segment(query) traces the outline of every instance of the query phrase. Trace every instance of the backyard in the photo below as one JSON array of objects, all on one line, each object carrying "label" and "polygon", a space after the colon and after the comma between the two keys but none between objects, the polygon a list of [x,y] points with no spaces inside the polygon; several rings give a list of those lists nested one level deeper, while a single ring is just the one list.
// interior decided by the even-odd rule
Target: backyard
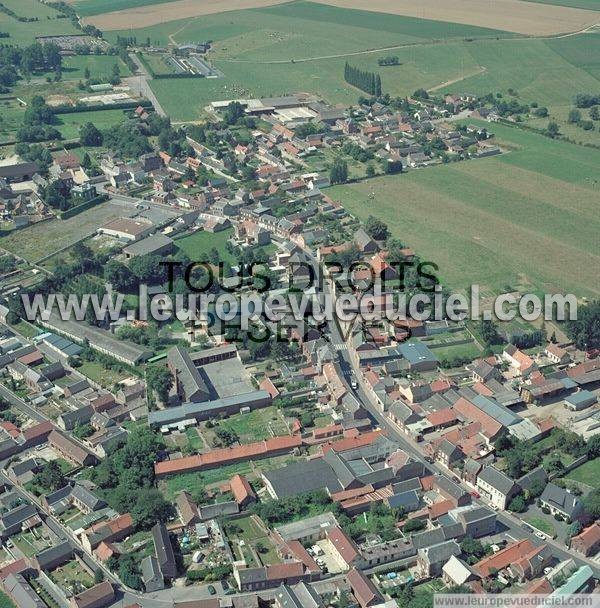
[{"label": "backyard", "polygon": [[600,458],[596,458],[581,465],[567,474],[565,478],[571,480],[596,488],[600,488]]},{"label": "backyard", "polygon": [[186,236],[176,241],[176,245],[193,261],[200,261],[206,259],[213,248],[217,250],[221,261],[231,264],[235,261],[232,255],[227,251],[226,244],[228,240],[233,234],[233,229],[228,229],[220,232],[212,233],[200,230],[188,236]]}]

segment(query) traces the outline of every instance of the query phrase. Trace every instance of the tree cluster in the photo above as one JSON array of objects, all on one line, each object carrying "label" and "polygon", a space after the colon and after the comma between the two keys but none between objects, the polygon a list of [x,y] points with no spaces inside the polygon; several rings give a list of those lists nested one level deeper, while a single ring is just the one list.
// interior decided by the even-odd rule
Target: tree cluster
[{"label": "tree cluster", "polygon": [[344,78],[347,83],[366,92],[367,93],[376,97],[380,97],[382,93],[381,77],[377,73],[362,70],[346,62],[344,74]]}]

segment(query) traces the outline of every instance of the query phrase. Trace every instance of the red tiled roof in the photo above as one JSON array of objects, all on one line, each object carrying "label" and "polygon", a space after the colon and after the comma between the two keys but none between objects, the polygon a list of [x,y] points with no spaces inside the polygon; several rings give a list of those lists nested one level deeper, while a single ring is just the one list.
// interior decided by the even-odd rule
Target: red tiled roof
[{"label": "red tiled roof", "polygon": [[304,564],[301,562],[292,562],[288,563],[284,563],[267,566],[266,573],[267,580],[273,581],[280,580],[284,580],[288,578],[296,578],[302,576],[304,573]]},{"label": "red tiled roof", "polygon": [[584,547],[588,548],[600,542],[600,525],[596,522],[595,522],[576,536],[572,537],[571,542],[578,541],[582,543]]},{"label": "red tiled roof", "polygon": [[44,360],[43,359],[43,356],[37,349],[29,353],[18,358],[18,361],[26,365],[32,365]]},{"label": "red tiled roof", "polygon": [[465,417],[469,421],[481,423],[482,429],[484,433],[488,438],[493,437],[503,428],[501,423],[490,416],[480,409],[474,404],[462,397],[454,403],[454,409]]},{"label": "red tiled roof", "polygon": [[433,426],[437,426],[451,423],[457,421],[457,417],[456,414],[452,408],[446,408],[430,413],[426,418]]},{"label": "red tiled roof", "polygon": [[490,575],[490,570],[494,569],[498,571],[507,567],[523,558],[535,548],[527,538],[510,545],[498,552],[481,560],[473,566],[473,567],[483,579]]},{"label": "red tiled roof", "polygon": [[428,507],[428,511],[430,519],[435,519],[441,516],[446,514],[450,510],[454,508],[454,503],[450,500],[447,499],[442,501],[436,502]]},{"label": "red tiled roof", "polygon": [[29,567],[27,561],[23,558],[18,560],[14,561],[0,569],[0,580],[3,580],[11,574],[14,575],[21,572]]},{"label": "red tiled roof", "polygon": [[231,462],[269,456],[270,453],[288,450],[289,451],[302,445],[302,438],[296,435],[290,436],[276,437],[262,441],[244,445],[214,450],[204,454],[186,457],[155,463],[155,475],[164,475],[172,473],[197,470],[209,468]]},{"label": "red tiled roof", "polygon": [[534,582],[524,591],[525,594],[530,595],[550,595],[554,590],[550,582],[544,577]]},{"label": "red tiled roof", "polygon": [[371,581],[360,571],[353,569],[347,574],[347,580],[351,587],[353,593],[362,608],[366,608],[371,605],[381,597],[377,589]]},{"label": "red tiled roof", "polygon": [[254,498],[255,494],[249,483],[245,477],[239,474],[235,474],[230,481],[230,488],[237,503],[240,504],[250,498]]},{"label": "red tiled roof", "polygon": [[338,527],[332,527],[327,532],[327,537],[336,549],[344,561],[348,565],[352,565],[359,555],[358,549],[354,542]]},{"label": "red tiled roof", "polygon": [[22,435],[25,441],[30,441],[38,438],[45,435],[49,435],[51,431],[55,428],[51,421],[44,421],[32,427],[26,429],[22,431]]},{"label": "red tiled roof", "polygon": [[385,432],[381,430],[375,430],[364,433],[355,438],[348,438],[329,443],[323,446],[323,453],[327,453],[330,449],[336,452],[341,452],[369,445],[375,441],[380,436],[385,434]]}]

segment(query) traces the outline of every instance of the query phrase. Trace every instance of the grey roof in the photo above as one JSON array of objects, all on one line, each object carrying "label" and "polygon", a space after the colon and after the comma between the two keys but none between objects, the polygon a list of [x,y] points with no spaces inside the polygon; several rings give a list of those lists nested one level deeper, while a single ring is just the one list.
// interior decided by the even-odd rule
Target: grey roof
[{"label": "grey roof", "polygon": [[154,542],[156,556],[161,571],[165,578],[174,578],[176,574],[176,566],[173,548],[171,544],[169,533],[165,525],[161,523],[157,523],[152,529],[152,534]]},{"label": "grey roof", "polygon": [[259,390],[243,394],[237,395],[202,403],[197,403],[189,402],[177,407],[173,407],[162,410],[155,410],[148,413],[148,423],[151,425],[161,425],[170,424],[184,420],[200,417],[209,417],[225,408],[237,405],[241,407],[246,405],[251,406],[255,403],[271,399],[269,393],[263,390]]},{"label": "grey roof", "polygon": [[459,538],[464,536],[464,531],[462,523],[457,522],[457,523],[445,525],[437,528],[416,534],[412,536],[413,545],[417,550],[441,543],[448,540]]},{"label": "grey roof", "polygon": [[457,516],[466,524],[478,521],[492,517],[496,517],[495,511],[483,506],[472,505],[470,506],[457,509]]},{"label": "grey roof", "polygon": [[453,556],[459,555],[461,551],[460,547],[456,541],[452,539],[435,545],[420,549],[419,550],[420,557],[422,558],[430,564],[437,564],[444,563]]},{"label": "grey roof", "polygon": [[570,493],[565,489],[558,486],[553,483],[548,483],[540,497],[540,500],[559,510],[564,513],[569,517],[577,512],[581,506],[579,499],[574,495]]},{"label": "grey roof", "polygon": [[523,489],[530,489],[532,485],[536,482],[541,482],[545,484],[547,482],[548,478],[546,471],[541,467],[537,467],[517,480],[518,485]]},{"label": "grey roof", "polygon": [[391,508],[401,508],[408,512],[409,511],[418,509],[419,505],[419,497],[416,491],[412,490],[396,494],[395,494],[387,499],[388,505]]},{"label": "grey roof", "polygon": [[442,490],[454,498],[459,499],[466,494],[466,491],[457,484],[446,477],[441,475],[435,477],[435,484]]},{"label": "grey roof", "polygon": [[342,487],[335,472],[329,463],[321,458],[313,460],[293,463],[282,468],[264,472],[263,476],[271,485],[278,498],[296,495],[318,489],[326,489],[332,492],[340,491]]},{"label": "grey roof", "polygon": [[427,346],[420,342],[409,342],[400,344],[398,347],[400,354],[412,364],[417,364],[425,361],[432,362],[436,362],[438,361],[437,357],[433,354]]},{"label": "grey roof", "polygon": [[173,240],[167,236],[159,233],[140,240],[129,245],[123,249],[126,254],[132,256],[137,256],[151,254],[164,248],[165,249],[173,245]]},{"label": "grey roof", "polygon": [[154,555],[149,555],[142,559],[140,563],[140,567],[143,581],[145,585],[149,582],[153,580],[158,578],[162,579],[162,573],[158,561]]},{"label": "grey roof", "polygon": [[277,601],[278,608],[320,608],[324,605],[319,595],[308,585],[301,583],[293,588],[287,585],[283,584],[279,587],[276,593]]},{"label": "grey roof", "polygon": [[422,487],[419,477],[415,477],[410,479],[396,483],[392,485],[392,491],[396,494],[412,490],[419,491],[423,488]]},{"label": "grey roof", "polygon": [[53,564],[57,560],[68,561],[71,557],[73,553],[73,548],[67,540],[63,542],[37,553],[35,557],[41,569]]},{"label": "grey roof", "polygon": [[88,423],[91,419],[95,412],[94,408],[90,405],[88,405],[77,409],[63,413],[59,417],[63,424],[66,430],[72,430],[78,425],[83,425]]},{"label": "grey roof", "polygon": [[522,420],[522,417],[517,415],[506,407],[495,401],[483,395],[477,395],[470,400],[480,409],[503,425],[507,427],[517,423]]},{"label": "grey roof", "polygon": [[275,528],[280,537],[285,541],[295,540],[321,532],[328,528],[338,525],[335,516],[330,512],[326,512],[312,517],[282,525]]},{"label": "grey roof", "polygon": [[77,483],[72,489],[72,497],[80,501],[87,506],[90,510],[94,511],[103,507],[106,506],[106,502],[82,486]]},{"label": "grey roof", "polygon": [[4,589],[17,604],[19,608],[46,608],[45,602],[37,595],[33,589],[21,574],[9,574],[4,581]]},{"label": "grey roof", "polygon": [[507,496],[513,489],[515,485],[514,481],[496,468],[492,466],[486,466],[481,472],[478,477],[480,479],[491,486],[498,491]]},{"label": "grey roof", "polygon": [[191,401],[198,400],[205,401],[209,399],[210,395],[210,391],[199,371],[194,364],[188,352],[180,346],[176,346],[168,351],[168,361],[170,368],[176,370],[178,382],[182,385],[184,394],[186,399]]},{"label": "grey roof", "polygon": [[34,505],[28,504],[23,504],[5,513],[0,519],[0,525],[5,529],[6,529],[24,522],[28,519],[37,515],[37,510]]}]

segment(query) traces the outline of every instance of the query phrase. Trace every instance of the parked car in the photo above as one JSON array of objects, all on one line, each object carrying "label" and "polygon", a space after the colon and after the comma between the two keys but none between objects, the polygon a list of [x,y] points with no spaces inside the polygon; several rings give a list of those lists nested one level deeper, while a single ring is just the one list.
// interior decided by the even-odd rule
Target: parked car
[{"label": "parked car", "polygon": [[210,595],[216,595],[216,590],[214,586],[212,585],[208,585],[207,589]]}]

